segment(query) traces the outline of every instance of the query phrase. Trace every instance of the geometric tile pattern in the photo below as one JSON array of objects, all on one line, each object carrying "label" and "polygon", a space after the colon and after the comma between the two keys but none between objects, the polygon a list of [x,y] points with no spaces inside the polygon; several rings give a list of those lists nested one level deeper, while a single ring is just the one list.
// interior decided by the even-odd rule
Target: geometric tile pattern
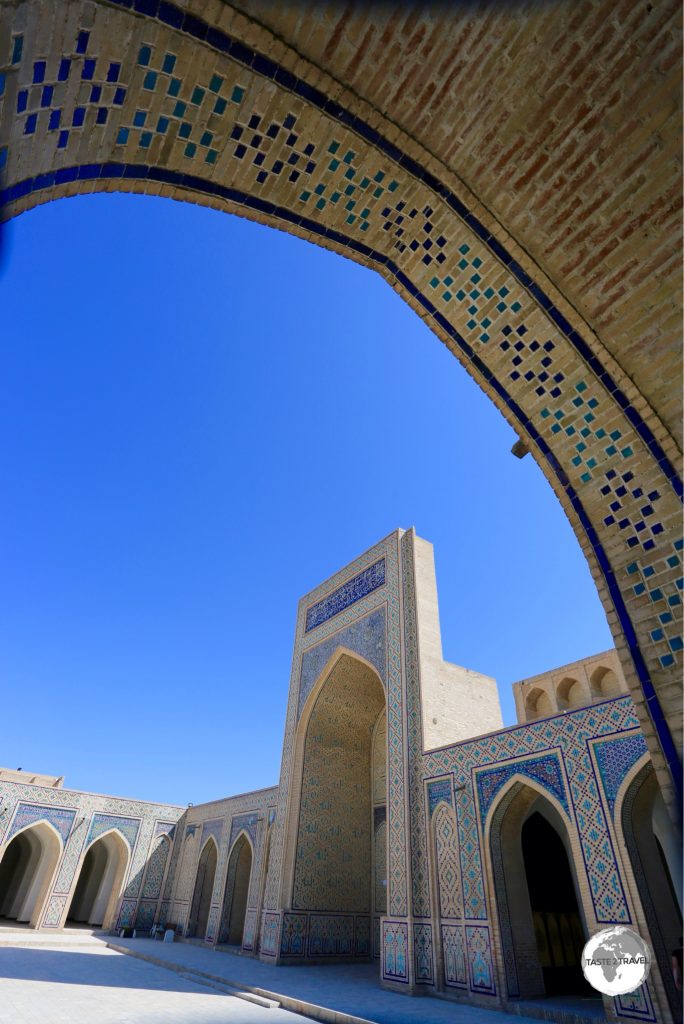
[{"label": "geometric tile pattern", "polygon": [[464,989],[468,986],[464,930],[462,925],[441,925],[444,962],[444,982],[446,986]]},{"label": "geometric tile pattern", "polygon": [[507,730],[479,740],[469,741],[424,756],[424,771],[428,778],[451,770],[457,780],[467,784],[458,794],[459,842],[466,918],[486,918],[479,832],[472,802],[471,775],[474,769],[489,765],[503,768],[516,755],[523,760],[515,762],[516,769],[524,773],[524,755],[541,754],[551,748],[561,756],[570,791],[584,861],[598,923],[628,923],[631,919],[613,850],[589,749],[589,741],[597,737],[614,737],[625,731],[633,732],[638,726],[631,698],[623,697],[594,706]]},{"label": "geometric tile pattern", "polygon": [[434,983],[433,966],[432,937],[432,925],[422,923],[413,925],[414,940],[415,974],[417,982],[429,984]]},{"label": "geometric tile pattern", "polygon": [[385,581],[385,559],[380,559],[346,582],[323,599],[308,608],[306,614],[305,632],[308,632],[384,585]]},{"label": "geometric tile pattern", "polygon": [[244,831],[250,836],[253,846],[256,846],[259,815],[256,813],[237,815],[232,819],[229,843],[229,849],[232,847],[235,840],[240,831]]},{"label": "geometric tile pattern", "polygon": [[223,818],[211,821],[207,821],[203,823],[200,844],[200,850],[204,845],[206,839],[211,835],[215,840],[218,848],[220,845],[220,841],[223,828]]},{"label": "geometric tile pattern", "polygon": [[383,977],[391,981],[408,983],[409,978],[408,971],[408,924],[400,921],[385,920],[382,925],[383,937]]},{"label": "geometric tile pattern", "polygon": [[141,901],[138,906],[135,918],[135,928],[142,930],[149,930],[153,926],[157,905],[156,901]]},{"label": "geometric tile pattern", "polygon": [[358,653],[376,668],[385,686],[387,673],[384,608],[380,608],[306,651],[303,655],[299,691],[298,719],[301,715],[303,706],[310,692],[333,653],[340,646]]},{"label": "geometric tile pattern", "polygon": [[462,918],[460,893],[459,862],[458,854],[457,825],[453,809],[442,803],[435,814],[432,823],[434,838],[436,858],[440,915],[442,919]]},{"label": "geometric tile pattern", "polygon": [[634,764],[647,752],[645,740],[639,731],[634,734],[601,741],[591,744],[599,770],[603,790],[607,799],[609,808],[612,816],[617,796],[621,783]]},{"label": "geometric tile pattern", "polygon": [[142,898],[153,899],[158,899],[160,895],[166,866],[172,844],[166,835],[161,835],[157,839],[149,857],[142,894]]},{"label": "geometric tile pattern", "polygon": [[43,806],[25,803],[19,803],[10,828],[7,834],[6,841],[8,841],[20,830],[41,820],[48,821],[55,829],[61,837],[64,845],[68,837],[76,814],[75,810]]},{"label": "geometric tile pattern", "polygon": [[466,939],[469,955],[470,983],[472,991],[490,995],[494,995],[496,990],[494,976],[489,928],[485,926],[466,926]]},{"label": "geometric tile pattern", "polygon": [[450,778],[446,778],[435,782],[430,782],[427,787],[428,797],[428,804],[430,816],[432,816],[436,808],[440,802],[444,802],[449,806],[453,806],[452,789],[452,783]]},{"label": "geometric tile pattern", "polygon": [[86,842],[86,846],[111,829],[116,829],[124,836],[132,850],[135,844],[140,826],[140,819],[117,817],[119,816],[98,813],[93,816]]},{"label": "geometric tile pattern", "polygon": [[551,792],[562,805],[565,811],[569,813],[567,797],[557,755],[550,755],[539,758],[516,759],[503,767],[476,772],[478,794],[481,818],[484,825],[488,810],[501,787],[513,776],[520,774],[536,781]]}]

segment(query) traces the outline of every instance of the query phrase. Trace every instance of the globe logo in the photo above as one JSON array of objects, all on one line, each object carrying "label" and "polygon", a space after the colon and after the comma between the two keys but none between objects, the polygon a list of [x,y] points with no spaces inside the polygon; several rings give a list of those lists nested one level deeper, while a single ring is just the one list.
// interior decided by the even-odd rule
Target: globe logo
[{"label": "globe logo", "polygon": [[585,978],[594,989],[607,996],[616,996],[633,992],[646,980],[651,966],[652,957],[650,949],[645,942],[636,932],[625,926],[615,926],[603,930],[592,936],[584,947],[582,955],[582,967]]}]

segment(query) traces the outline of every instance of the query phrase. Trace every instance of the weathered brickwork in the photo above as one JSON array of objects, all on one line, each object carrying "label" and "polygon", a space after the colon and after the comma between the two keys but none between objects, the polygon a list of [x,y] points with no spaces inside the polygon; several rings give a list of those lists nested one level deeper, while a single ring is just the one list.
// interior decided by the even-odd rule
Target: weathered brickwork
[{"label": "weathered brickwork", "polygon": [[[507,18],[504,11],[457,15],[439,27],[403,14],[382,13],[358,43],[359,21],[326,8],[306,26],[296,14],[284,16],[295,50],[224,3],[84,0],[64,7],[28,0],[3,7],[0,159],[5,166],[5,217],[57,196],[117,188],[195,200],[283,228],[364,263],[385,275],[462,362],[527,443],[563,504],[592,569],[663,788],[680,779],[682,628],[679,450],[653,408],[671,425],[677,396],[671,273],[679,243],[673,187],[672,132],[676,69],[672,60],[679,17],[670,3],[647,10],[633,3],[619,4],[607,19],[600,4],[576,4],[560,18],[554,7]],[[418,54],[435,44],[442,59],[395,61],[406,48]],[[387,43],[389,48],[369,79],[364,61]],[[466,102],[474,89],[486,104],[506,91],[498,110]],[[298,46],[328,71],[298,57]],[[408,117],[418,103],[428,121]],[[451,90],[464,85],[463,100],[455,104]],[[347,60],[350,39],[360,52]]]}]

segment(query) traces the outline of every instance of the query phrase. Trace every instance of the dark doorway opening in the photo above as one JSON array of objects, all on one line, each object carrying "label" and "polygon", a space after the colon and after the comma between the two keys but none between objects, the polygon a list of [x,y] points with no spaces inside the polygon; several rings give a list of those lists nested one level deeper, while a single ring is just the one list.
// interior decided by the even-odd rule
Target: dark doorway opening
[{"label": "dark doorway opening", "polygon": [[584,978],[581,967],[581,955],[585,939],[571,871],[566,851],[561,838],[551,824],[540,813],[534,812],[524,823],[521,836],[523,857],[533,919],[535,938],[547,996],[575,994],[591,996],[595,994]]}]

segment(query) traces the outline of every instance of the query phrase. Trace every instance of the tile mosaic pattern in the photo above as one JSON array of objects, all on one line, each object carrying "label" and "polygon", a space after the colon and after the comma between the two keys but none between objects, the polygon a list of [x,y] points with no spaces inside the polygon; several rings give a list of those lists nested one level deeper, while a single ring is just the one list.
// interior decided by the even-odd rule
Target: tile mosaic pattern
[{"label": "tile mosaic pattern", "polygon": [[302,657],[299,691],[298,717],[300,717],[305,701],[329,660],[338,647],[344,647],[357,653],[375,667],[385,686],[387,677],[385,622],[385,608],[380,608],[329,637],[324,641],[305,651]]},{"label": "tile mosaic pattern", "polygon": [[[77,27],[63,54],[34,58],[31,34],[4,53],[6,75],[16,80],[16,128],[10,145],[0,153],[9,168],[24,167],[20,154],[38,136],[54,140],[36,177],[9,185],[2,198],[17,203],[33,191],[123,177],[155,189],[163,183],[235,205],[259,218],[270,217],[380,267],[430,319],[449,345],[532,439],[538,457],[555,473],[591,544],[627,638],[666,753],[674,765],[672,746],[649,674],[650,643],[643,633],[644,655],[635,640],[630,609],[635,607],[623,570],[630,552],[640,550],[645,570],[668,557],[672,528],[655,529],[673,521],[673,499],[681,497],[681,482],[654,436],[592,348],[456,194],[374,128],[263,55],[170,3],[139,3],[132,46],[103,58],[98,26]],[[674,606],[673,623],[664,633],[657,668],[671,668],[681,657],[680,607]],[[107,8],[109,39],[130,39],[129,0],[114,0]],[[108,131],[113,141],[108,163],[82,164],[85,138],[98,145]],[[196,44],[192,59],[178,53],[176,29]],[[668,607],[652,610],[655,624]]]},{"label": "tile mosaic pattern", "polygon": [[432,817],[439,803],[443,802],[449,806],[453,806],[452,784],[450,776],[434,782],[429,782],[427,787],[429,816]]},{"label": "tile mosaic pattern", "polygon": [[[473,769],[510,761],[513,756],[522,758],[551,749],[560,751],[564,770],[567,778],[586,870],[590,885],[597,923],[629,923],[631,918],[614,853],[588,744],[591,739],[639,729],[630,697],[621,697],[594,706],[519,727],[427,755],[424,760],[426,774],[432,777],[451,768],[457,780],[465,782]],[[458,795],[458,814],[465,915],[471,919],[487,917],[482,876],[482,862],[477,821],[473,808],[472,794],[469,783]]]},{"label": "tile mosaic pattern", "polygon": [[497,794],[510,778],[516,775],[521,775],[537,782],[557,799],[569,815],[569,809],[565,786],[558,757],[554,753],[542,757],[521,759],[516,758],[501,767],[476,771],[478,799],[482,824]]},{"label": "tile mosaic pattern", "polygon": [[230,849],[241,831],[245,831],[249,836],[254,846],[256,846],[257,840],[257,830],[259,819],[259,815],[256,811],[252,813],[237,815],[232,818],[231,824],[229,844]]},{"label": "tile mosaic pattern", "polygon": [[220,844],[223,827],[223,819],[217,819],[210,821],[203,822],[200,843],[200,847],[203,847],[205,842],[209,836],[212,836],[216,842],[218,848],[220,848]]},{"label": "tile mosaic pattern", "polygon": [[416,599],[414,557],[414,531],[407,531],[401,539],[401,560],[404,625],[404,690],[402,701],[406,723],[406,738],[408,757],[408,808],[409,828],[411,912],[417,918],[430,918],[429,878],[424,799],[424,774],[421,758],[423,749],[418,652],[418,633],[416,617]]},{"label": "tile mosaic pattern", "polygon": [[354,953],[354,916],[314,914],[310,916],[308,942],[308,956],[312,957],[341,955],[350,956]]},{"label": "tile mosaic pattern", "polygon": [[467,989],[468,983],[466,952],[464,929],[463,925],[442,924],[441,928],[444,965],[444,982],[446,986],[459,989]]},{"label": "tile mosaic pattern", "polygon": [[382,972],[385,979],[395,982],[409,983],[408,966],[408,923],[399,921],[383,920],[382,925],[383,959]]},{"label": "tile mosaic pattern", "polygon": [[432,928],[431,924],[414,924],[413,929],[415,969],[415,975],[417,983],[430,984],[434,983],[433,961]]},{"label": "tile mosaic pattern", "polygon": [[55,829],[60,836],[64,845],[67,841],[76,815],[76,810],[63,808],[52,807],[20,802],[17,806],[15,814],[5,840],[8,843],[19,831],[42,820],[49,822]]},{"label": "tile mosaic pattern", "polygon": [[461,896],[460,869],[458,851],[458,831],[454,810],[441,802],[432,820],[437,871],[440,915],[442,919],[459,919],[463,916]]},{"label": "tile mosaic pattern", "polygon": [[602,788],[607,800],[611,815],[613,815],[618,792],[623,781],[636,762],[648,752],[643,736],[639,731],[632,734],[591,744],[599,771]]},{"label": "tile mosaic pattern", "polygon": [[343,584],[323,599],[312,605],[306,610],[305,632],[309,632],[358,601],[367,596],[385,584],[385,560],[383,557]]},{"label": "tile mosaic pattern", "polygon": [[86,841],[86,847],[110,830],[115,829],[120,832],[127,842],[132,851],[135,846],[141,822],[139,818],[127,818],[109,814],[97,813],[92,818]]},{"label": "tile mosaic pattern", "polygon": [[150,930],[154,924],[157,907],[157,900],[141,900],[137,908],[135,919],[135,925],[136,929],[145,930]]},{"label": "tile mosaic pattern", "polygon": [[472,926],[466,926],[466,940],[469,956],[470,986],[472,991],[488,995],[496,995],[496,989],[494,975],[489,927],[478,925]]},{"label": "tile mosaic pattern", "polygon": [[160,898],[165,871],[171,848],[171,843],[168,837],[162,833],[156,840],[151,851],[148,861],[142,893],[142,899],[156,899]]}]

